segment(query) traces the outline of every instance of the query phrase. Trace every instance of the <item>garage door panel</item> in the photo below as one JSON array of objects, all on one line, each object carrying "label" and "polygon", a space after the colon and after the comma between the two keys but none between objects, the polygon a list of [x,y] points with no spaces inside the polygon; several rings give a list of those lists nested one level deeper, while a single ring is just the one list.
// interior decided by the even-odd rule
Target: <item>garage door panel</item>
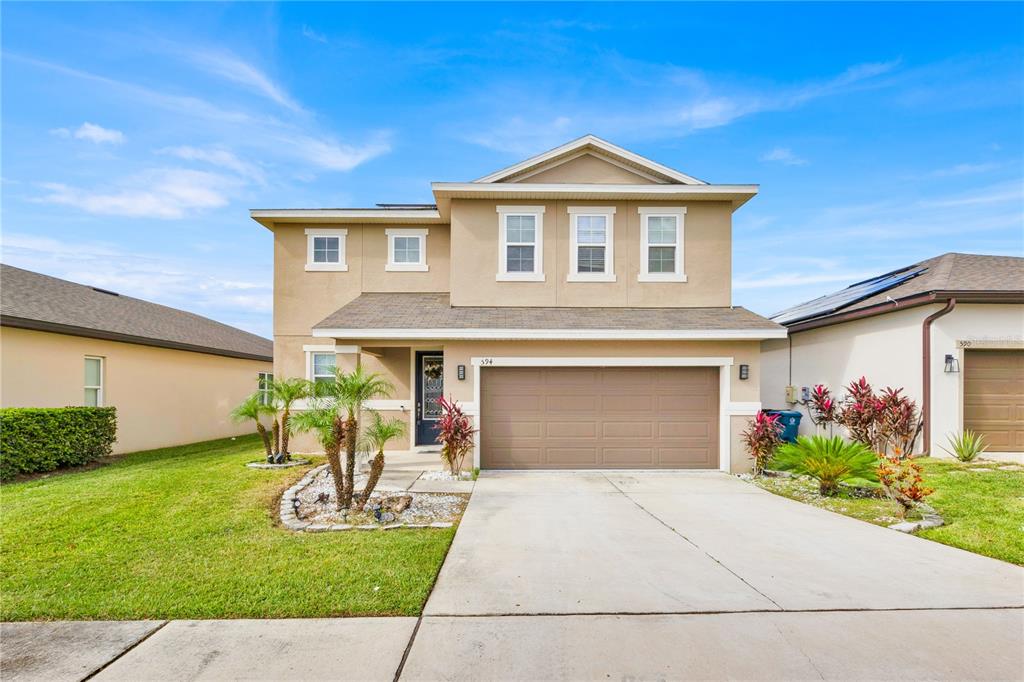
[{"label": "garage door panel", "polygon": [[[617,368],[571,368],[485,368],[481,373],[481,466],[488,468],[716,468],[718,460],[718,369],[701,367]],[[523,409],[524,404],[533,406],[540,402],[543,410]],[[522,429],[513,425],[518,421],[525,423]]]},{"label": "garage door panel", "polygon": [[966,350],[963,365],[964,398],[963,411],[965,428],[982,434],[990,450],[996,452],[1024,452],[1024,350]]}]

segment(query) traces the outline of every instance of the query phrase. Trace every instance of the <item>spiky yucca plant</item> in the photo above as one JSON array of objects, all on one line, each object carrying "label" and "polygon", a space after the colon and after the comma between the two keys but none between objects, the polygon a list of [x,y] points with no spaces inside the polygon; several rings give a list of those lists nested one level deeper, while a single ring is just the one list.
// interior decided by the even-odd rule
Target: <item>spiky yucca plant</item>
[{"label": "spiky yucca plant", "polygon": [[405,434],[406,430],[405,422],[397,418],[384,418],[378,412],[370,410],[371,417],[361,436],[360,449],[366,452],[375,454],[370,466],[368,478],[359,500],[364,510],[382,474],[385,460],[384,449],[388,442]]},{"label": "spiky yucca plant", "polygon": [[947,437],[950,448],[939,446],[945,451],[953,456],[961,462],[969,462],[984,453],[987,449],[987,445],[984,441],[984,435],[975,432],[968,429],[958,435],[951,433]]},{"label": "spiky yucca plant", "polygon": [[787,443],[778,448],[770,465],[774,469],[808,476],[818,481],[820,494],[824,496],[834,496],[841,481],[857,478],[877,482],[878,458],[874,452],[860,442],[848,442],[838,436],[829,438],[817,435],[812,437],[800,436],[795,443]]}]

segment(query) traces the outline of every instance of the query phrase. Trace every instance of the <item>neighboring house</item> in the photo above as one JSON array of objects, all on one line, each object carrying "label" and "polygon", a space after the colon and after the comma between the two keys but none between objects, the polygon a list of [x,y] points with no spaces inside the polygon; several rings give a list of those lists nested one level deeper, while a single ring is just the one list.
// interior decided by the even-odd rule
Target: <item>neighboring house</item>
[{"label": "neighboring house", "polygon": [[[787,398],[801,401],[812,386],[823,383],[839,394],[847,383],[864,375],[876,388],[903,387],[922,410],[925,424],[917,450],[943,457],[948,435],[970,429],[985,435],[991,456],[1024,460],[1024,258],[948,253],[872,279],[783,311],[771,318],[789,328],[789,338],[763,342],[761,399],[766,407],[786,407]],[[800,430],[812,434],[815,427],[805,418]]]},{"label": "neighboring house", "polygon": [[589,135],[470,183],[432,183],[436,205],[379,204],[377,208],[252,210],[251,216],[275,234],[275,373],[329,382],[335,365],[348,368],[358,363],[390,379],[398,390],[392,399],[373,401],[369,406],[409,420],[411,438],[395,447],[436,447],[437,397],[452,395],[475,419],[479,429],[473,464],[485,468],[682,468],[740,470],[750,466],[738,436],[759,406],[759,348],[761,339],[784,337],[785,328],[731,303],[732,213],[758,193],[755,185],[711,185]]},{"label": "neighboring house", "polygon": [[0,268],[0,404],[4,407],[60,407],[86,404],[117,407],[117,453],[175,445],[253,432],[252,424],[235,424],[228,413],[271,375],[272,341],[191,313],[2,264]]}]

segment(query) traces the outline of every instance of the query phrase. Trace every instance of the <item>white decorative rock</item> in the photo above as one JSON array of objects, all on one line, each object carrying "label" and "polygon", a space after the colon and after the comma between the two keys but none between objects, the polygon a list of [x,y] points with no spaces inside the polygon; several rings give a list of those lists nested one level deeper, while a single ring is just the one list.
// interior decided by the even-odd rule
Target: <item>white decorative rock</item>
[{"label": "white decorative rock", "polygon": [[896,524],[890,525],[889,528],[902,532],[907,533],[912,533],[918,530],[921,524],[913,522],[901,522]]},{"label": "white decorative rock", "polygon": [[435,528],[449,528],[453,526],[453,522],[434,522],[430,524],[430,527]]}]

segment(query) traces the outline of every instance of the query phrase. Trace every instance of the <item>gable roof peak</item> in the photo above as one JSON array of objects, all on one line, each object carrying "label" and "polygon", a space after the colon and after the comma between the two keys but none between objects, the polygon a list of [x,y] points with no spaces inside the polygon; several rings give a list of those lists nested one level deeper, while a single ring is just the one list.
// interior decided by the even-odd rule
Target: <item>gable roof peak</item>
[{"label": "gable roof peak", "polygon": [[590,152],[633,169],[639,173],[652,176],[662,183],[696,185],[706,185],[706,182],[673,169],[614,144],[595,135],[589,133],[564,144],[475,180],[474,183],[494,183],[503,182],[546,167],[557,165],[581,153]]}]

